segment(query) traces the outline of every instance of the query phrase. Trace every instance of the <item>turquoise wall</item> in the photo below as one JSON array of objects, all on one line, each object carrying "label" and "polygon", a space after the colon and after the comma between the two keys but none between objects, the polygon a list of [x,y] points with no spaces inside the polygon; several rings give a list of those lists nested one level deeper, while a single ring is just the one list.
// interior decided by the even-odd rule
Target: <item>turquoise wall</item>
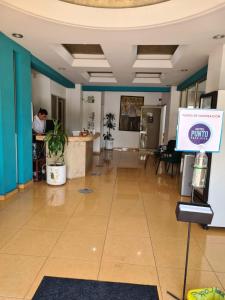
[{"label": "turquoise wall", "polygon": [[[32,118],[31,113],[32,91],[31,68],[33,68],[57,82],[66,87],[74,88],[75,84],[32,55],[30,52],[0,32],[0,195],[4,195],[16,188],[18,184],[24,184],[32,179]],[[15,91],[16,97],[13,96]],[[16,137],[16,131],[17,133],[17,140]]]},{"label": "turquoise wall", "polygon": [[17,154],[18,168],[18,183],[22,184],[32,179],[32,121],[31,111],[32,93],[31,70],[31,58],[30,54],[25,52],[23,53],[17,52],[15,56],[16,78],[16,92],[17,96],[16,98],[17,102],[16,109],[16,124],[18,136],[17,140],[18,146]]},{"label": "turquoise wall", "polygon": [[[15,189],[18,184],[23,184],[32,179],[32,133],[31,128],[32,124],[31,107],[31,56],[29,52],[6,37],[2,34],[0,34],[0,108],[0,136],[1,140],[0,147],[0,195],[3,195]],[[15,91],[16,97],[13,96]]]},{"label": "turquoise wall", "polygon": [[3,37],[5,36],[0,35],[0,195],[4,195],[5,193],[10,191],[16,188],[16,159],[15,136],[15,121],[14,98],[14,87],[13,64],[13,48],[11,44]]}]

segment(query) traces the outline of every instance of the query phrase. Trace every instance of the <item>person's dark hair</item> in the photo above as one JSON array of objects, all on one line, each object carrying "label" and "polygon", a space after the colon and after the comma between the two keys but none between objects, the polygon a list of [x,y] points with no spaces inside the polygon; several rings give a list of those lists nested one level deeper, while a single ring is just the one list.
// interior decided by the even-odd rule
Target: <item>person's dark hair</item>
[{"label": "person's dark hair", "polygon": [[38,112],[38,114],[44,115],[48,115],[48,113],[46,109],[44,109],[40,108]]}]

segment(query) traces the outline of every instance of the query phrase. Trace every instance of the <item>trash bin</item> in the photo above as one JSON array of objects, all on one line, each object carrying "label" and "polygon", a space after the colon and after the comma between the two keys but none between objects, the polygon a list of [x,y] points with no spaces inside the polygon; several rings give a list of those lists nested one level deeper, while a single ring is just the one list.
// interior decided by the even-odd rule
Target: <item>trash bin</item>
[{"label": "trash bin", "polygon": [[225,293],[216,288],[205,288],[201,289],[197,289],[188,291],[187,300],[221,300],[225,300]]}]

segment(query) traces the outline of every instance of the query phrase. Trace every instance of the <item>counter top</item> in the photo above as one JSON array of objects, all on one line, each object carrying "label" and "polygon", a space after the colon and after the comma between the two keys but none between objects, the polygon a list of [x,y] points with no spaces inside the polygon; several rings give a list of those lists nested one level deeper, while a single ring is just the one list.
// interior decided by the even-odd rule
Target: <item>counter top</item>
[{"label": "counter top", "polygon": [[[93,135],[89,135],[84,137],[80,136],[69,136],[68,138],[68,142],[87,142],[92,141],[98,138],[99,136],[100,138],[100,133],[96,133]],[[45,135],[37,135],[36,138],[37,141],[43,141],[45,137]]]}]

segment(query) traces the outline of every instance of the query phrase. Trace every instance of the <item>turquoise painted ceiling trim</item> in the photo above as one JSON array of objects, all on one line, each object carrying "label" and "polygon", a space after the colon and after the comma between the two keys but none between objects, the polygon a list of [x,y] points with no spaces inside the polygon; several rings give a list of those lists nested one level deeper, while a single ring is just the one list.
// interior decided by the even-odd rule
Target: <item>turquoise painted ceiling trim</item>
[{"label": "turquoise painted ceiling trim", "polygon": [[50,78],[51,79],[67,88],[75,88],[75,84],[71,81],[66,78],[56,71],[43,62],[33,55],[31,55],[31,67],[35,70]]},{"label": "turquoise painted ceiling trim", "polygon": [[198,81],[200,81],[206,79],[207,76],[208,66],[207,64],[206,66],[199,70],[191,76],[182,82],[177,86],[177,90],[180,91],[181,91],[187,88],[192,85]]},{"label": "turquoise painted ceiling trim", "polygon": [[91,86],[85,85],[81,87],[83,91],[102,91],[121,92],[156,92],[167,93],[171,91],[170,87],[148,87],[130,86]]}]

